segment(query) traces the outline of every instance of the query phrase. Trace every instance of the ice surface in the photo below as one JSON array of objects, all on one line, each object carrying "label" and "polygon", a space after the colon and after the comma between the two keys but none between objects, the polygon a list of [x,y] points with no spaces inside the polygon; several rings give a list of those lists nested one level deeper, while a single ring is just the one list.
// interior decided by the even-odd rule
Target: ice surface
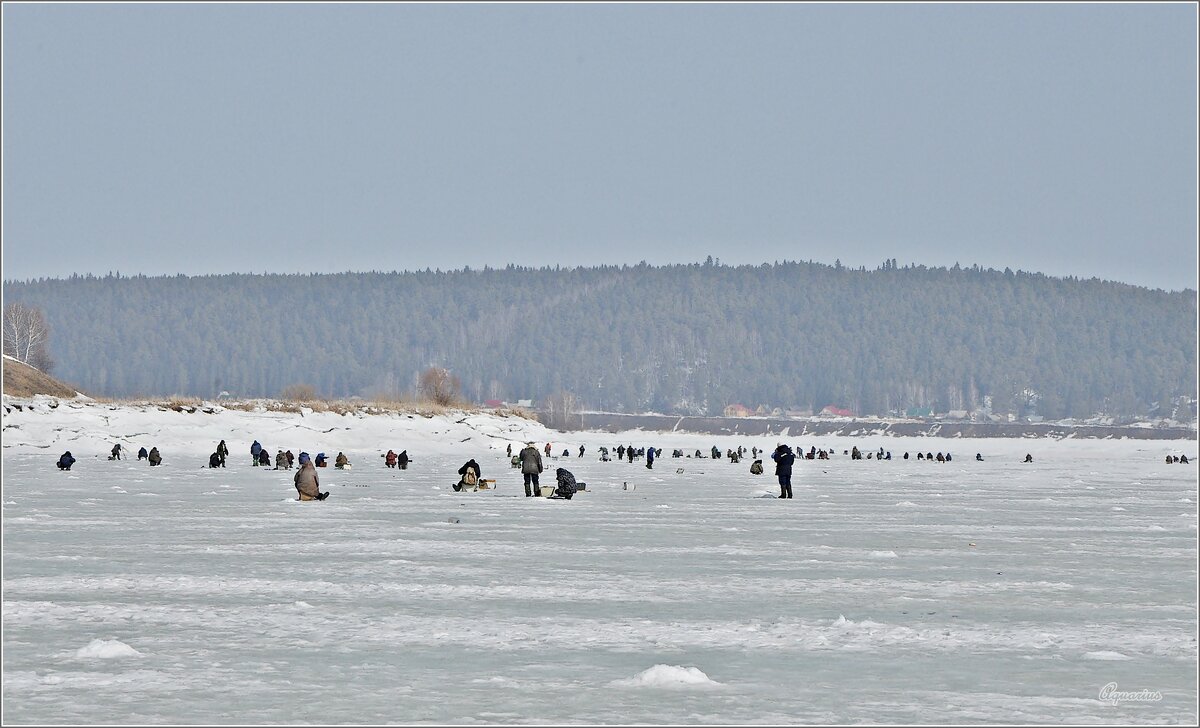
[{"label": "ice surface", "polygon": [[[773,448],[776,439],[645,433],[555,433],[528,421],[474,415],[424,418],[221,412],[212,415],[70,403],[3,416],[3,712],[7,723],[939,723],[965,722],[1190,723],[1196,721],[1196,465],[1165,465],[1165,453],[1197,454],[1195,441],[788,438],[792,446],[834,448],[833,461],[797,461],[793,500],[777,500],[773,475],[751,476],[749,462],[668,457],[672,449]],[[527,498],[503,448],[531,439],[587,455],[546,460],[547,471],[564,466],[589,487],[569,502]],[[347,452],[353,471],[320,470],[326,502],[297,503],[290,473],[249,466],[248,447],[255,437],[270,450]],[[655,467],[597,460],[600,444],[663,447]],[[470,456],[499,484],[495,492],[455,493],[456,469]],[[164,465],[105,459],[117,437],[130,448],[159,446]],[[1098,698],[1109,682],[1122,691],[1158,691],[1162,700],[1112,703]],[[893,461],[853,461],[840,453],[852,446],[893,451]],[[415,461],[408,471],[388,470],[379,454],[406,448]],[[916,450],[954,453],[952,464],[897,459]],[[219,438],[232,450],[227,469],[204,467]],[[67,448],[79,459],[71,472],[57,472],[54,461]]]}]

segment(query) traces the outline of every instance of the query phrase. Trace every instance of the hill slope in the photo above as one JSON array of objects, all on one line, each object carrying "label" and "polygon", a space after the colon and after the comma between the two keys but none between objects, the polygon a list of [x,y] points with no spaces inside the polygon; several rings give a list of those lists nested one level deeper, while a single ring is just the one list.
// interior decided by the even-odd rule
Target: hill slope
[{"label": "hill slope", "polygon": [[5,355],[3,359],[3,394],[15,397],[30,397],[40,393],[65,398],[74,398],[78,392],[73,388],[54,378],[24,363]]}]

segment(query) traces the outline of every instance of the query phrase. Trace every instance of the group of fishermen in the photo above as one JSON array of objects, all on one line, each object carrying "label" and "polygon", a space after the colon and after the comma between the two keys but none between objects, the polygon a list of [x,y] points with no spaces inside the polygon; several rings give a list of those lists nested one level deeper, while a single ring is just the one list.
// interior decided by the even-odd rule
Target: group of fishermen
[{"label": "group of fishermen", "polygon": [[[507,448],[507,453],[510,457],[512,466],[521,470],[523,478],[525,497],[537,497],[541,495],[540,476],[544,471],[542,454],[531,440],[518,454],[513,455],[511,443]],[[550,498],[570,500],[579,489],[579,485],[570,471],[564,468],[557,468],[555,472],[556,478],[556,486]],[[474,459],[469,459],[458,471],[462,478],[454,487],[456,491],[476,484],[481,476],[480,467]],[[547,457],[551,450],[551,443],[546,443],[545,450]],[[584,451],[583,445],[580,447],[580,457]]]},{"label": "group of fishermen", "polygon": [[[138,461],[147,460],[151,466],[157,466],[161,464],[162,458],[156,446],[147,451],[146,447],[141,447],[137,454]],[[60,457],[57,463],[58,470],[69,471],[76,460],[69,451],[65,451]],[[122,460],[124,451],[120,443],[113,445],[108,460]]]},{"label": "group of fishermen", "polygon": [[[835,452],[812,447],[806,455],[802,450],[797,454],[786,444],[779,444],[772,454],[780,487],[779,498],[792,499],[791,476],[795,459],[829,459]],[[324,500],[330,493],[321,491],[316,467],[325,467],[327,458],[323,452],[314,459],[306,452],[301,452],[298,458],[300,466],[293,480],[301,501]],[[513,456],[511,443],[507,449],[513,467],[521,469],[526,497],[541,496],[539,478],[544,469],[541,451],[531,440],[517,455]],[[550,498],[571,499],[579,488],[573,474],[564,468],[556,468],[556,488]],[[453,486],[456,491],[478,487],[482,474],[479,464],[472,457],[459,469],[460,481]],[[627,458],[631,464],[636,457],[646,457],[646,468],[652,468],[655,456],[661,454],[661,449],[620,445],[615,448],[618,461]],[[411,461],[405,449],[397,454],[391,448],[384,456],[386,467],[405,470]],[[256,439],[250,447],[253,466],[271,466],[269,452]],[[209,460],[209,468],[225,467],[229,451],[225,441],[221,440]],[[279,450],[275,457],[275,469],[291,470],[295,460],[291,450]],[[146,459],[152,467],[161,464],[162,458],[156,446],[147,451],[145,447],[139,449],[138,460]],[[951,463],[951,453],[917,453],[916,459]],[[63,471],[70,471],[76,460],[67,450],[59,459],[56,466]],[[757,457],[761,451],[755,446],[749,451],[755,459],[750,470],[755,475],[763,473],[762,460]],[[745,446],[727,450],[724,456],[734,463],[738,463],[746,451]],[[881,447],[877,453],[867,453],[865,459],[892,460],[891,452]],[[335,468],[342,469],[349,468],[349,459],[340,451],[335,460]],[[121,460],[124,451],[120,444],[114,444],[108,460]],[[1166,463],[1190,463],[1186,455],[1166,455]],[[842,452],[853,460],[864,459],[862,452],[855,445],[851,450]],[[603,446],[599,448],[601,461],[611,461],[608,448]],[[720,459],[723,453],[714,445],[711,450],[712,459]],[[674,449],[672,457],[684,457],[683,449]],[[552,450],[551,443],[546,443],[544,450],[548,458]],[[1024,463],[1033,463],[1032,454],[1026,454]],[[695,450],[695,458],[706,457],[700,450]],[[583,457],[586,448],[580,444],[579,457]],[[983,461],[982,454],[976,453],[975,460]],[[910,453],[904,452],[902,458],[908,461]],[[570,450],[563,450],[563,457],[570,456]]]},{"label": "group of fishermen", "polygon": [[[272,461],[268,450],[255,439],[250,448],[253,466],[271,467]],[[290,470],[294,465],[296,457],[290,449],[286,451],[279,449],[274,457],[274,470]],[[228,449],[223,439],[215,451],[209,456],[209,468],[225,467]],[[348,458],[343,452],[339,452],[334,461],[336,469],[345,469],[350,466]],[[314,467],[326,467],[328,459],[324,452],[320,452],[315,456]],[[404,456],[404,467],[407,467],[407,455],[405,451]],[[394,457],[394,453],[389,450],[389,455]]]}]

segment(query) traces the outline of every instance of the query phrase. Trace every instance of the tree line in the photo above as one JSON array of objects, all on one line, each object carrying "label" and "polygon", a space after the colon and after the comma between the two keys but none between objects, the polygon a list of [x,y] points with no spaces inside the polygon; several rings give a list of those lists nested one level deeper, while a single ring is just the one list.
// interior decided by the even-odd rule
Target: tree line
[{"label": "tree line", "polygon": [[88,392],[109,396],[162,395],[272,397],[299,386],[329,397],[397,397],[420,390],[423,371],[444,369],[470,401],[545,399],[565,392],[576,407],[613,411],[719,415],[731,403],[815,412],[832,405],[861,415],[988,408],[994,413],[1037,414],[1047,417],[1142,416],[1158,405],[1196,396],[1196,292],[1169,292],[1108,281],[969,267],[898,266],[893,258],[873,270],[799,261],[729,267],[709,258],[705,263],[660,266],[528,267],[293,275],[91,276],[4,282],[5,299],[44,312],[57,375]]}]

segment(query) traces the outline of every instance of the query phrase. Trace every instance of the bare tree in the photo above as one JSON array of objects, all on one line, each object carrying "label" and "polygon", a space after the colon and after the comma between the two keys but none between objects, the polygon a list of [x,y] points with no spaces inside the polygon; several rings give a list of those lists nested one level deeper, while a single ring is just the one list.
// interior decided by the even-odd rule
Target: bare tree
[{"label": "bare tree", "polygon": [[422,395],[437,404],[447,406],[457,403],[461,397],[461,384],[458,378],[442,367],[431,367],[421,373],[419,381],[419,390]]},{"label": "bare tree", "polygon": [[565,391],[559,391],[547,397],[545,401],[546,424],[557,429],[564,430],[576,426],[575,416],[580,407],[580,400],[576,394]]},{"label": "bare tree", "polygon": [[306,384],[292,384],[283,388],[280,395],[283,400],[292,401],[310,402],[316,400],[316,394],[315,389],[312,385]]},{"label": "bare tree", "polygon": [[3,353],[47,373],[54,364],[46,348],[49,336],[49,328],[42,311],[38,308],[27,306],[19,302],[6,304],[3,310]]}]

